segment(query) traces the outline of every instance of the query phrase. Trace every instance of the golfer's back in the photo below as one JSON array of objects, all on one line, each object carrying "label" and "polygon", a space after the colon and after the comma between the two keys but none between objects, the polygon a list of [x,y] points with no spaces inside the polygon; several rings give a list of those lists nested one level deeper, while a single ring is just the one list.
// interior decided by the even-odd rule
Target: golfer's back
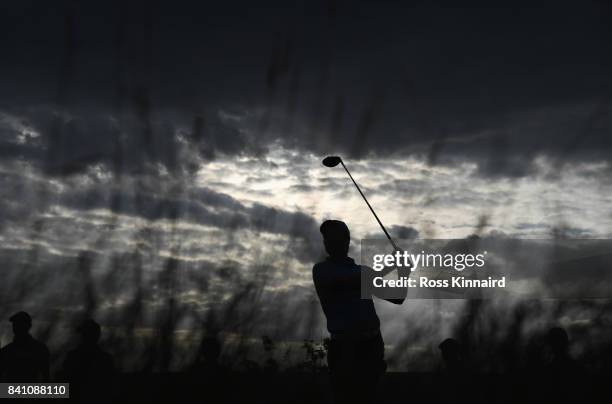
[{"label": "golfer's back", "polygon": [[347,257],[338,258],[329,257],[324,261],[317,264],[313,267],[313,278],[316,290],[320,300],[322,308],[327,318],[327,328],[331,335],[361,333],[368,331],[375,331],[379,329],[380,323],[371,299],[362,299],[360,292],[361,267],[355,264],[354,259]]}]

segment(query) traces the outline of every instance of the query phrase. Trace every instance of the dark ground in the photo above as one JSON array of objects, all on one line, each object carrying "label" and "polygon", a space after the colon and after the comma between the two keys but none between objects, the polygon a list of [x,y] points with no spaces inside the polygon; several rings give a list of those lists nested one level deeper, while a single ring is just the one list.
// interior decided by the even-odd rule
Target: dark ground
[{"label": "dark ground", "polygon": [[[242,372],[223,375],[215,374],[210,376],[179,373],[155,374],[123,374],[116,381],[111,400],[101,390],[82,402],[96,402],[96,399],[106,402],[149,403],[185,403],[189,402],[214,403],[331,403],[328,376],[324,373],[279,373],[275,374]],[[612,397],[608,376],[604,374],[568,380],[562,377],[554,379],[539,371],[531,374],[495,375],[471,374],[465,372],[454,376],[432,373],[388,373],[381,382],[378,403],[444,403],[448,402],[501,403],[609,402]]]}]

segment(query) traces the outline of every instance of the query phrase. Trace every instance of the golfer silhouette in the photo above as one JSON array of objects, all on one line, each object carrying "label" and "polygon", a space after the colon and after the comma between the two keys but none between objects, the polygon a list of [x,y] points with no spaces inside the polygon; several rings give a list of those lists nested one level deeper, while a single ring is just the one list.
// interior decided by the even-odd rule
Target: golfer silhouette
[{"label": "golfer silhouette", "polygon": [[[336,403],[365,403],[373,401],[379,379],[386,370],[386,363],[384,357],[384,345],[380,330],[380,323],[371,297],[364,299],[361,295],[361,276],[363,271],[372,271],[371,268],[358,265],[348,255],[350,240],[350,232],[345,222],[334,220],[327,220],[320,227],[324,245],[328,256],[325,261],[316,264],[313,268],[313,280],[322,308],[327,320],[327,326],[331,339],[327,356],[334,398]],[[396,304],[403,303],[407,290],[403,289],[403,297],[388,300]]]},{"label": "golfer silhouette", "polygon": [[29,334],[32,324],[31,316],[27,313],[22,311],[10,316],[9,321],[11,322],[14,335],[14,340],[0,350],[0,382],[46,382],[49,378],[49,351],[45,344],[38,341]]}]

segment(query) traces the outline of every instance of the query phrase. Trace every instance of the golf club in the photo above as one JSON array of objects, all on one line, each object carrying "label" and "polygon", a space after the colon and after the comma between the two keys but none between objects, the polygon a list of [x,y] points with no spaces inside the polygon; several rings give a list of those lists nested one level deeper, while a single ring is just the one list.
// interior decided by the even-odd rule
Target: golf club
[{"label": "golf club", "polygon": [[395,250],[399,250],[399,249],[387,231],[383,224],[380,220],[360,188],[342,160],[339,156],[329,156],[322,159],[322,164],[327,167],[335,167],[340,163],[347,173],[367,205],[377,221],[387,238]]}]

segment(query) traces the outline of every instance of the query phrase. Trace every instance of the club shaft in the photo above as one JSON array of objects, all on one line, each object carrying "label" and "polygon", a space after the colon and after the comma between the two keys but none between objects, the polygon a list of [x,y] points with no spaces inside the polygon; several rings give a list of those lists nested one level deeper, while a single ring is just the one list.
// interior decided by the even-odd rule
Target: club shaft
[{"label": "club shaft", "polygon": [[340,162],[352,181],[355,186],[364,200],[370,210],[374,216],[378,223],[394,249],[399,250],[399,249],[389,234],[381,221],[375,212],[362,191],[358,185],[345,165],[343,161]]}]

